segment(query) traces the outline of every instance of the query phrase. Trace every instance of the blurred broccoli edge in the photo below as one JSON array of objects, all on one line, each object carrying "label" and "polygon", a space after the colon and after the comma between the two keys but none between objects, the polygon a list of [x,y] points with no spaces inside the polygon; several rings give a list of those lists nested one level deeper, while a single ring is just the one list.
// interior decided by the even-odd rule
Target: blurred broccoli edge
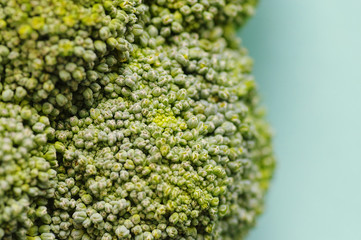
[{"label": "blurred broccoli edge", "polygon": [[54,239],[89,240],[134,239],[138,240],[163,239],[217,239],[224,240],[243,239],[263,209],[263,201],[275,164],[271,143],[271,134],[259,104],[255,83],[251,74],[252,62],[234,32],[254,13],[255,0],[89,0],[0,0],[0,239],[50,240]]}]

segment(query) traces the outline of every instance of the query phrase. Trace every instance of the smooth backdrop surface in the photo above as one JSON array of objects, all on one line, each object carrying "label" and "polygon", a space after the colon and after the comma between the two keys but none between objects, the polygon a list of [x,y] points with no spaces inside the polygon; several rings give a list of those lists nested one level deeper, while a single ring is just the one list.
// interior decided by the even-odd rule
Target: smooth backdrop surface
[{"label": "smooth backdrop surface", "polygon": [[276,133],[274,142],[276,154],[278,158],[278,168],[268,196],[265,214],[259,218],[257,228],[250,233],[248,240],[361,240],[361,21],[361,0],[261,0],[256,15],[239,34],[243,40],[243,45],[247,47],[255,60],[254,71],[264,103],[268,110],[268,117]]}]

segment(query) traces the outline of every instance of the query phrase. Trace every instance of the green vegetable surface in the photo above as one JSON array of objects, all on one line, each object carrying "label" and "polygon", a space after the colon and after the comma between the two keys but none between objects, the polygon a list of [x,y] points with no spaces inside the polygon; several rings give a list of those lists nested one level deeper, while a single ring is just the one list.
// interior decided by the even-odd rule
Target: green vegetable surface
[{"label": "green vegetable surface", "polygon": [[243,239],[263,208],[263,201],[274,166],[270,132],[259,104],[254,80],[251,74],[252,62],[235,36],[235,30],[253,13],[257,0],[95,0],[0,0],[0,239],[52,240],[57,239],[90,240],[134,239],[138,240],[165,239],[219,239],[224,240]]}]

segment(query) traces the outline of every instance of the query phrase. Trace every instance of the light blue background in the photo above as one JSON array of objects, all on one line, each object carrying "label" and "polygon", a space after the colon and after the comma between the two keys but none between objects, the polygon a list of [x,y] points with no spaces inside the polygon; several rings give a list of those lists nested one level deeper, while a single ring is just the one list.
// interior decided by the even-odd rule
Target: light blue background
[{"label": "light blue background", "polygon": [[268,117],[276,133],[274,141],[275,149],[278,160],[278,168],[267,199],[266,212],[259,219],[257,227],[252,231],[247,240],[361,240],[361,20],[361,0],[262,0],[256,15],[241,32],[243,43],[249,50],[250,54],[255,60],[254,71],[264,103],[268,110]]}]

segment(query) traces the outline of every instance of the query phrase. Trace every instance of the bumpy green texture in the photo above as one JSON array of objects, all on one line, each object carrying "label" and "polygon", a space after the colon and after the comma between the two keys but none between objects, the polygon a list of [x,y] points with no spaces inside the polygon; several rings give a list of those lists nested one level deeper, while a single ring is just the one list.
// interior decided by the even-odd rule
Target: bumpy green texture
[{"label": "bumpy green texture", "polygon": [[243,239],[263,209],[263,201],[274,167],[270,131],[259,105],[255,83],[251,73],[252,62],[234,34],[236,27],[242,25],[253,12],[256,0],[197,1],[193,0],[154,1],[124,0],[0,0],[0,240],[20,239],[39,240],[62,239],[82,240],[143,239],[218,239],[222,240]]},{"label": "bumpy green texture", "polygon": [[56,171],[51,167],[57,167],[56,156],[56,151],[53,145],[46,143],[53,138],[55,130],[49,126],[49,119],[44,116],[39,116],[34,109],[11,104],[5,104],[0,102],[0,188],[0,236],[7,232],[18,232],[21,236],[25,235],[35,219],[41,216],[41,221],[49,223],[52,221],[49,215],[38,216],[38,212],[47,204],[48,199],[54,196],[56,184]]}]

